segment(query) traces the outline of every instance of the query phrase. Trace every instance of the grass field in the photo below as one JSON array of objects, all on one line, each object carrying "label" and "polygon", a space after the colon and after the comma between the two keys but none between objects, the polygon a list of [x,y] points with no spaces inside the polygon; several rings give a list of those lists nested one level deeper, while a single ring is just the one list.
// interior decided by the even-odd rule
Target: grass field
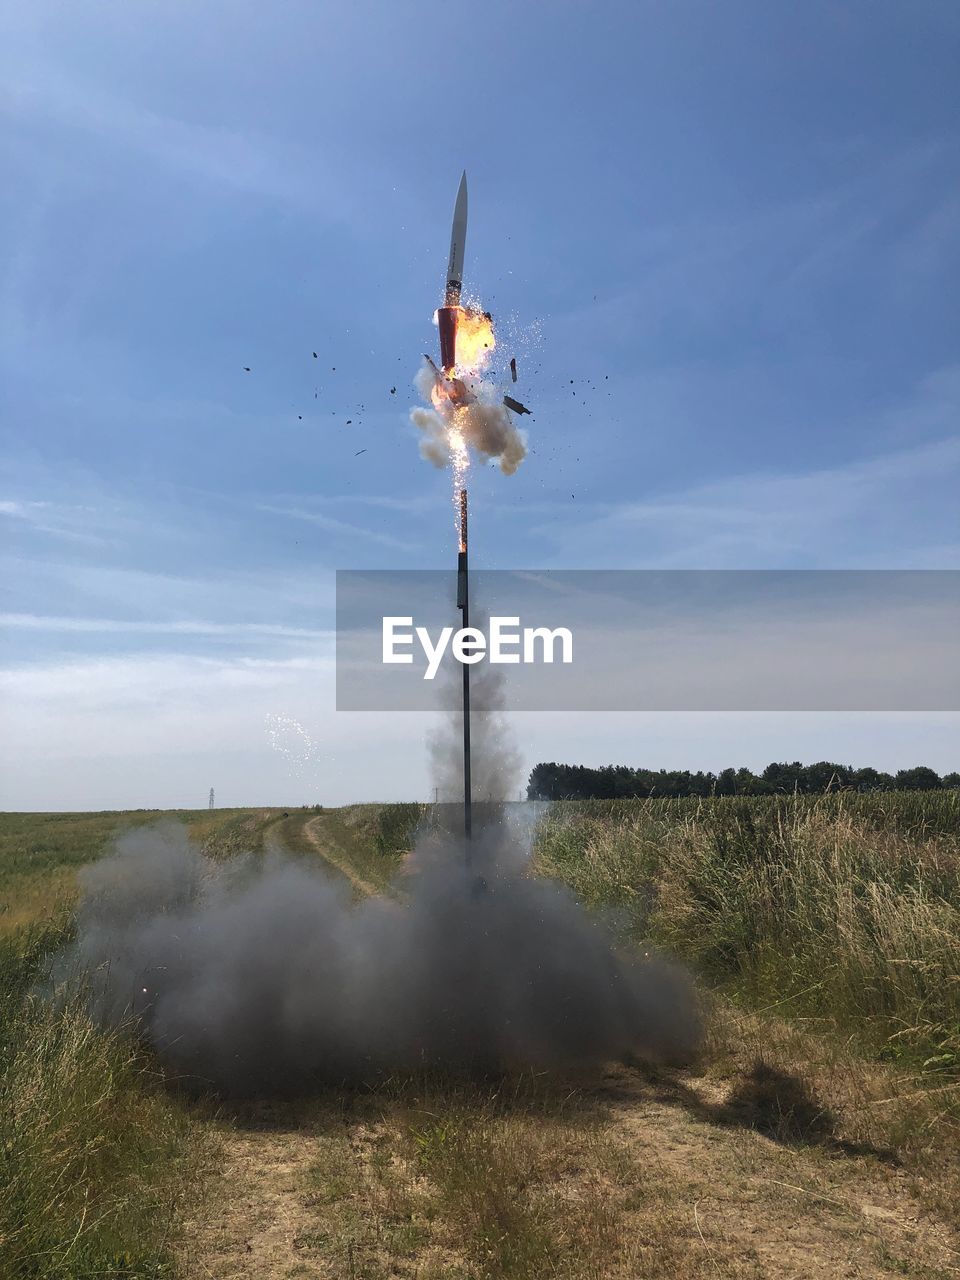
[{"label": "grass field", "polygon": [[942,1073],[960,1069],[960,792],[883,795],[617,802],[554,806],[540,833],[538,869],[567,881],[586,904],[620,911],[635,944],[655,943],[689,960],[697,972],[753,1008],[776,1001],[784,1013],[815,1019],[889,1058],[905,1058]]},{"label": "grass field", "polygon": [[[0,816],[0,1144],[0,1275],[11,1280],[90,1280],[94,1277],[402,1277],[507,1280],[661,1277],[948,1276],[960,1274],[960,1063],[960,807],[951,793],[553,805],[538,833],[534,870],[564,879],[593,910],[613,913],[626,946],[663,947],[690,962],[701,982],[710,1030],[703,1061],[681,1072],[614,1064],[600,1071],[504,1081],[402,1076],[371,1087],[234,1106],[182,1097],[131,1033],[97,1031],[77,998],[55,1013],[34,989],[44,956],[69,935],[76,868],[96,857],[119,830],[158,819],[157,813]],[[421,805],[370,805],[335,811],[236,810],[177,814],[214,858],[281,847],[348,877],[357,895],[383,892],[409,848]]]},{"label": "grass field", "polygon": [[222,857],[261,845],[278,816],[274,811],[238,811],[190,813],[6,814],[0,816],[0,1139],[2,1146],[2,1184],[0,1188],[0,1273],[5,1279],[86,1280],[103,1276],[142,1278],[173,1274],[172,1242],[182,1202],[192,1193],[211,1156],[210,1136],[165,1084],[158,1067],[131,1034],[101,1032],[91,1024],[79,993],[55,1012],[36,987],[42,978],[43,960],[69,937],[77,868],[99,856],[117,833],[167,817],[183,820],[211,855]]}]

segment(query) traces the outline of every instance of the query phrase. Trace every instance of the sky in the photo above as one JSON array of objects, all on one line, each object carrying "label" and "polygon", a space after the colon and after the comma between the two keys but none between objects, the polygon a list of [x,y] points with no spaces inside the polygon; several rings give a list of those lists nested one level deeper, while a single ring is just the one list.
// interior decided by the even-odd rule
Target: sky
[{"label": "sky", "polygon": [[[0,586],[0,807],[17,810],[203,806],[212,785],[222,805],[337,803],[431,795],[424,715],[336,712],[334,689],[335,570],[448,567],[454,552],[449,476],[421,459],[409,415],[421,353],[434,350],[454,197],[462,168],[471,184],[465,286],[495,314],[501,363],[516,354],[530,454],[514,477],[476,463],[471,472],[471,561],[500,569],[960,569],[960,296],[955,286],[960,259],[960,10],[948,0],[717,4],[704,0],[467,5],[457,0],[342,5],[31,0],[0,17]],[[892,769],[924,762],[943,772],[960,767],[960,717],[950,713],[517,713],[512,723],[526,770],[540,760],[696,768],[825,758]]]}]

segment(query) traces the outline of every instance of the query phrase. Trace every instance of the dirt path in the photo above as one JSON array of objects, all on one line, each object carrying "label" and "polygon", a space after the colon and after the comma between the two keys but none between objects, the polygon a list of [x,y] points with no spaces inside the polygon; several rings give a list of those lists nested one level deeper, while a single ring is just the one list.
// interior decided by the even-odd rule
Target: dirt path
[{"label": "dirt path", "polygon": [[374,884],[358,875],[345,852],[338,842],[333,823],[328,815],[322,814],[306,822],[303,831],[307,839],[328,865],[350,882],[359,897],[375,896],[379,891]]},{"label": "dirt path", "polygon": [[[312,1158],[313,1144],[310,1133],[286,1129],[244,1127],[228,1124],[220,1126],[222,1145],[220,1175],[210,1189],[202,1216],[187,1223],[180,1264],[186,1278],[214,1277],[218,1280],[260,1277],[267,1280],[289,1276],[299,1260],[297,1241],[303,1218],[302,1188]],[[322,1274],[308,1270],[297,1273],[306,1276]]]},{"label": "dirt path", "polygon": [[790,1145],[748,1128],[718,1121],[737,1082],[724,1086],[709,1078],[677,1073],[652,1086],[628,1068],[611,1067],[599,1092],[611,1108],[611,1135],[650,1170],[660,1205],[646,1216],[648,1225],[671,1234],[676,1249],[687,1258],[678,1275],[707,1261],[706,1273],[734,1277],[774,1277],[778,1280],[814,1280],[818,1277],[960,1276],[960,1242],[944,1224],[933,1220],[919,1205],[903,1172],[869,1154],[849,1155],[828,1142],[822,1146]]},{"label": "dirt path", "polygon": [[[187,1280],[309,1280],[313,1277],[425,1278],[497,1276],[680,1280],[715,1277],[737,1280],[870,1280],[897,1275],[936,1280],[960,1276],[960,1239],[921,1208],[910,1179],[882,1152],[841,1142],[825,1131],[818,1140],[793,1143],[764,1135],[749,1119],[748,1054],[725,1073],[651,1072],[616,1065],[577,1086],[597,1119],[540,1120],[536,1113],[491,1113],[485,1100],[474,1115],[460,1094],[428,1100],[384,1092],[295,1104],[263,1103],[218,1123],[222,1139],[221,1173],[188,1229],[182,1259]],[[541,1237],[552,1222],[567,1266],[517,1262],[495,1269],[480,1183],[462,1207],[429,1166],[416,1164],[417,1145],[432,1151],[420,1125],[433,1124],[441,1143],[466,1127],[465,1161],[489,1144],[496,1177],[509,1181],[512,1161],[521,1169],[514,1198],[529,1203]],[[349,849],[337,843],[338,825],[321,814],[304,822],[303,834],[318,854],[363,896],[376,889],[351,867]],[[581,1264],[569,1243],[579,1229],[584,1241],[602,1238],[605,1253]],[[482,1250],[471,1255],[471,1240],[481,1240]]]}]

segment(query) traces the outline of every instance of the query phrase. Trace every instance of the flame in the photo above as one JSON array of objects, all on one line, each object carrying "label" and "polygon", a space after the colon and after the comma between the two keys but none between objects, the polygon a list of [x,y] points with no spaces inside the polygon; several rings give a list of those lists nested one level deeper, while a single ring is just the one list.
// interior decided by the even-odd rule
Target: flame
[{"label": "flame", "polygon": [[476,371],[482,368],[495,348],[495,339],[491,314],[477,309],[459,308],[456,343],[457,366],[459,370]]},{"label": "flame", "polygon": [[[478,305],[472,303],[465,307],[457,307],[456,366],[439,372],[434,365],[435,378],[430,394],[431,403],[446,424],[446,437],[452,463],[454,516],[460,549],[464,551],[460,493],[465,487],[470,458],[464,429],[468,407],[476,398],[476,383],[469,380],[477,378],[496,347],[492,316]],[[439,324],[439,314],[434,312],[434,323]]]}]

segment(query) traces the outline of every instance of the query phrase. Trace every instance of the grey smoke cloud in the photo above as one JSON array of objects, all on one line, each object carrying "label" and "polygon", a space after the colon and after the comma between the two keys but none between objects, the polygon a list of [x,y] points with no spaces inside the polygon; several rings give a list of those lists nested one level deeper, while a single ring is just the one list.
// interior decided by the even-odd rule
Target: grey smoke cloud
[{"label": "grey smoke cloud", "polygon": [[274,855],[234,866],[210,862],[176,826],[138,831],[121,838],[114,853],[83,873],[76,943],[58,964],[61,977],[79,967],[89,973],[94,1012],[106,1024],[134,1015],[150,1043],[174,1070],[230,1093],[262,1092],[422,1065],[495,1069],[573,1065],[636,1054],[661,1061],[684,1057],[695,1048],[700,1030],[690,987],[683,973],[663,961],[618,955],[602,926],[583,911],[564,886],[522,875],[523,856],[507,826],[495,825],[480,832],[470,873],[450,836],[426,832],[419,842],[413,872],[404,879],[405,902],[379,896],[353,904],[347,890],[314,864]]},{"label": "grey smoke cloud", "polygon": [[[473,797],[482,803],[496,803],[515,795],[521,775],[522,761],[506,718],[506,685],[502,669],[485,662],[471,667],[471,787]],[[461,667],[450,664],[442,668],[438,680],[443,706],[450,708],[428,740],[432,777],[440,799],[446,802],[459,802],[463,794],[463,728]],[[484,631],[489,623],[486,612],[473,608],[472,624]]]}]

